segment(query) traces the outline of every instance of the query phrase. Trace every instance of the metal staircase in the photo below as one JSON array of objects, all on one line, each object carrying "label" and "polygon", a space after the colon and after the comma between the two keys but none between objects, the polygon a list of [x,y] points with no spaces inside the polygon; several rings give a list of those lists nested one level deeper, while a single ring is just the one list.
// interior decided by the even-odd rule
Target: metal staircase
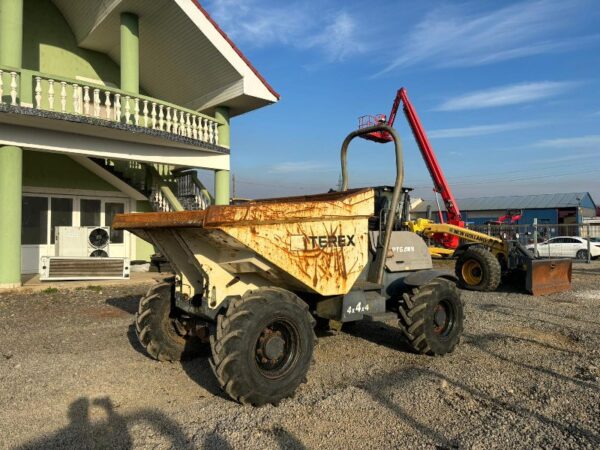
[{"label": "metal staircase", "polygon": [[147,197],[154,211],[201,210],[214,203],[212,196],[198,178],[194,169],[175,170],[170,166],[166,165],[141,163],[136,161],[121,161],[99,158],[90,158],[97,164]]}]

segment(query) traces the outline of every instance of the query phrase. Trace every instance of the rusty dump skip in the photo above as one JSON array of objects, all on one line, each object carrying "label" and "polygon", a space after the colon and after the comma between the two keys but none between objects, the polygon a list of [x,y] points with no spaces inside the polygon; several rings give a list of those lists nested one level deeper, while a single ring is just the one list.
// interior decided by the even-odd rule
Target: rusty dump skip
[{"label": "rusty dump skip", "polygon": [[528,261],[526,287],[527,291],[536,296],[562,292],[570,290],[571,286],[572,272],[572,261],[569,259],[552,259],[548,260],[536,259],[532,259]]},{"label": "rusty dump skip", "polygon": [[[368,262],[368,218],[374,214],[374,191],[369,188],[306,196],[279,198],[255,201],[239,205],[211,206],[203,211],[192,211],[122,214],[115,216],[112,228],[127,230],[153,243],[189,281],[199,279],[198,273],[210,273],[212,286],[216,286],[217,295],[233,294],[234,289],[241,291],[261,285],[272,285],[274,281],[281,287],[298,289],[322,295],[340,295],[348,292]],[[190,266],[191,257],[197,261]]]},{"label": "rusty dump skip", "polygon": [[192,227],[213,228],[222,226],[268,224],[296,221],[312,221],[321,217],[348,217],[355,209],[356,202],[348,200],[369,192],[370,188],[352,189],[343,192],[339,192],[302,196],[277,198],[251,201],[240,205],[211,206],[205,210],[195,211],[161,212],[122,214],[116,215],[112,225],[113,229],[123,229],[127,230],[157,228],[173,228]]}]

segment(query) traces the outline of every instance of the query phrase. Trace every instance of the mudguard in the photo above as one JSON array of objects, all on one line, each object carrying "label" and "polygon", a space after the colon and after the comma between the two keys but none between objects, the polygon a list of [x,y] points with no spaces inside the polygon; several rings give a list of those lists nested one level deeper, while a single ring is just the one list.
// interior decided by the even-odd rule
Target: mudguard
[{"label": "mudguard", "polygon": [[409,286],[416,287],[421,286],[428,283],[436,278],[443,278],[457,282],[458,278],[451,272],[444,270],[440,270],[432,269],[430,270],[424,270],[411,273],[403,279],[404,283]]},{"label": "mudguard", "polygon": [[457,277],[451,272],[443,270],[430,269],[407,273],[399,273],[393,274],[387,273],[384,282],[386,295],[390,298],[398,298],[405,292],[409,291],[414,287],[418,287],[426,284],[436,278],[443,278],[454,282],[458,281]]}]

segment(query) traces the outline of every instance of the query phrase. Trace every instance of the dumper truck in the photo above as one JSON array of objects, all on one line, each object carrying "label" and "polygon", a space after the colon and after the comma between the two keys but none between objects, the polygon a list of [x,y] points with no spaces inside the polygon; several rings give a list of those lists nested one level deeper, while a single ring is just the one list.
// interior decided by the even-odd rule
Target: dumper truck
[{"label": "dumper truck", "polygon": [[[454,274],[434,269],[426,243],[419,235],[396,227],[406,219],[401,217],[404,173],[401,142],[397,132],[385,123],[351,132],[344,141],[341,149],[342,187],[340,192],[253,201],[238,205],[212,206],[200,211],[139,213],[116,215],[113,229],[127,230],[151,243],[168,258],[175,272],[174,277],[156,285],[140,301],[135,320],[137,336],[149,355],[161,361],[175,361],[197,355],[210,344],[210,362],[219,385],[233,400],[250,405],[276,404],[293,393],[306,379],[316,340],[314,326],[318,318],[337,324],[359,321],[380,321],[397,320],[402,333],[413,350],[423,355],[443,355],[453,351],[458,344],[463,330],[463,306]],[[350,142],[358,136],[378,131],[389,133],[395,143],[396,175],[391,200],[386,202],[382,190],[375,188],[348,189],[347,154]]]}]

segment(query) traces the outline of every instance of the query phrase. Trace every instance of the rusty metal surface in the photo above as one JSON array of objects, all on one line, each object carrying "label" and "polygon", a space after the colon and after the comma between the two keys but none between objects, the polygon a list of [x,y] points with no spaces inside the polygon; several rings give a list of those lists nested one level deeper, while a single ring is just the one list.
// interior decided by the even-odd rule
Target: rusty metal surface
[{"label": "rusty metal surface", "polygon": [[572,270],[572,261],[569,259],[552,259],[548,260],[536,259],[532,259],[528,264],[527,270],[526,289],[535,296],[555,293],[567,291],[571,289]]},{"label": "rusty metal surface", "polygon": [[205,210],[194,211],[117,214],[111,228],[130,230],[154,228],[168,228],[197,227],[212,228],[230,225],[243,225],[306,221],[321,217],[347,217],[353,215],[357,204],[363,202],[370,197],[372,202],[372,190],[367,188],[346,191],[295,197],[276,198],[249,202],[241,205],[211,206]]},{"label": "rusty metal surface", "polygon": [[[269,265],[263,270],[254,270],[254,275],[270,279],[279,279],[282,287],[292,287],[324,295],[335,295],[347,293],[368,262],[368,218],[374,214],[374,190],[367,188],[311,196],[283,198],[252,202],[241,205],[213,206],[204,211],[192,211],[117,215],[113,223],[114,229],[125,229],[141,236],[147,236],[160,248],[176,267],[182,270],[190,280],[199,277],[191,271],[185,269],[189,257],[194,256],[204,266],[213,265],[213,278],[226,279],[222,269],[229,272],[229,277],[238,276],[241,281],[232,286],[241,288],[245,285],[244,279],[248,278],[250,284],[258,284],[258,280],[249,280],[250,273],[241,272],[227,261],[228,254],[243,249],[248,253],[257,255]],[[177,250],[168,246],[175,243],[164,233],[176,231],[183,238],[176,241]]]}]

